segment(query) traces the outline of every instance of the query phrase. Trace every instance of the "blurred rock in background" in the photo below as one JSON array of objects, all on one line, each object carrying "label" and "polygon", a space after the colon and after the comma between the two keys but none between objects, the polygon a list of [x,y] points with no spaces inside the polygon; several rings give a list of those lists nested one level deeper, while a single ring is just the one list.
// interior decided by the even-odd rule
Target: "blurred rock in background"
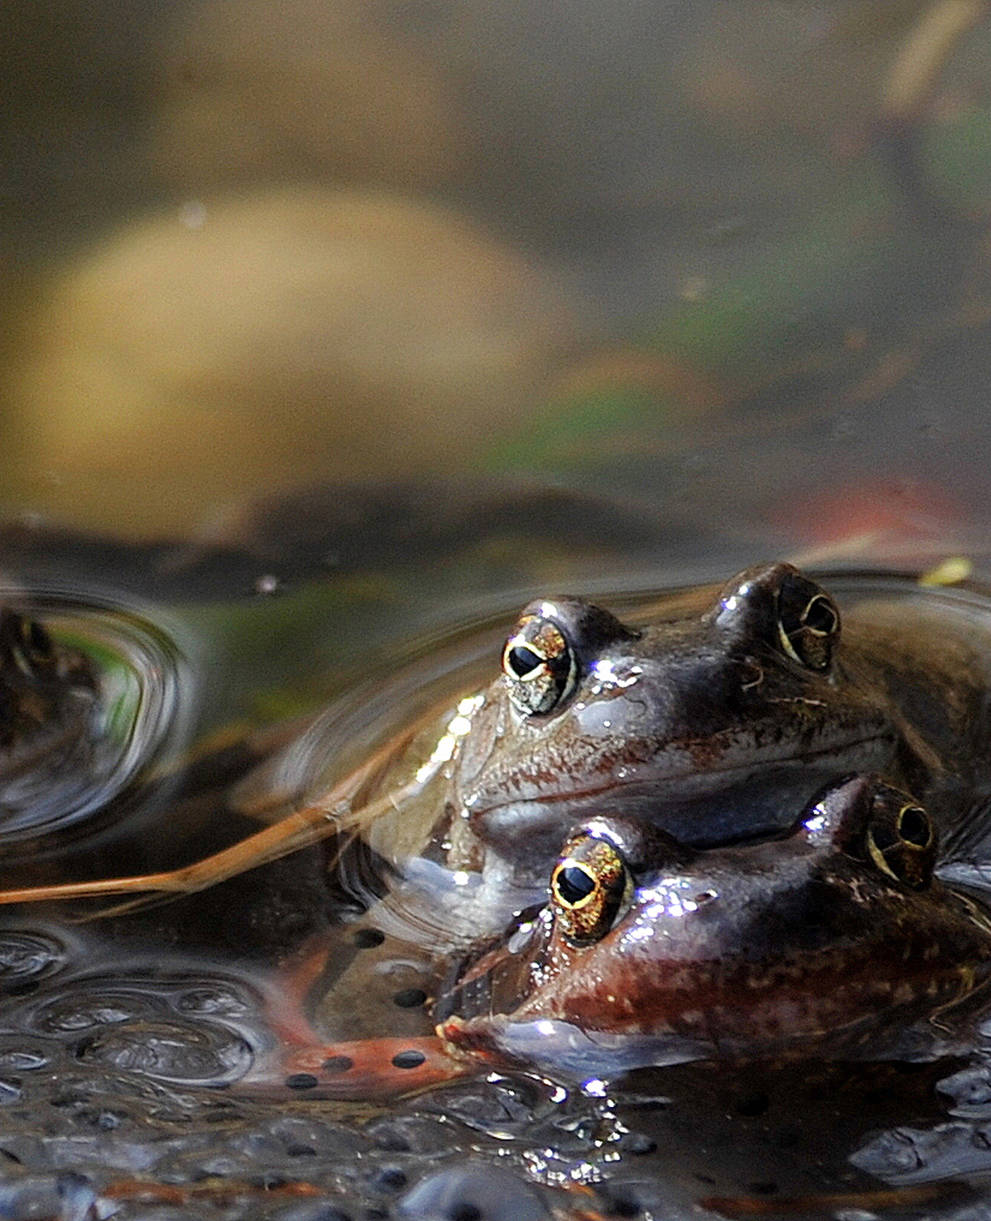
[{"label": "blurred rock in background", "polygon": [[6,451],[18,455],[5,494],[88,525],[114,526],[125,531],[182,530],[227,501],[249,493],[333,480],[459,471],[482,443],[516,425],[578,342],[574,314],[544,276],[520,254],[450,211],[383,193],[314,188],[280,188],[195,205],[134,221],[63,267],[24,322],[23,346],[8,374],[7,400],[13,408]]},{"label": "blurred rock in background", "polygon": [[436,190],[440,184],[465,175],[472,145],[454,92],[442,69],[405,36],[403,23],[388,23],[379,5],[360,0],[296,0],[276,6],[264,0],[210,0],[187,10],[166,42],[158,67],[158,109],[152,124],[150,162],[168,188],[199,193],[246,182],[310,179],[385,185],[405,190]]}]

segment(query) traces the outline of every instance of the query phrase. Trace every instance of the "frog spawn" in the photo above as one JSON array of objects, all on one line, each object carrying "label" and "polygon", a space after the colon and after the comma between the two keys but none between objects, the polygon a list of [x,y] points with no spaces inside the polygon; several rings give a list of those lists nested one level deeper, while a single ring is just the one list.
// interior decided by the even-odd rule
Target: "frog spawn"
[{"label": "frog spawn", "polygon": [[437,892],[429,883],[398,879],[388,894],[378,900],[358,919],[321,932],[270,980],[266,1010],[279,1044],[270,1056],[256,1065],[245,1087],[265,1093],[285,1087],[308,1096],[369,1099],[413,1092],[476,1071],[472,1063],[454,1058],[435,1033],[431,1007],[437,984],[447,971],[448,958],[457,944],[454,906],[439,904],[453,919],[443,927],[438,925]]}]

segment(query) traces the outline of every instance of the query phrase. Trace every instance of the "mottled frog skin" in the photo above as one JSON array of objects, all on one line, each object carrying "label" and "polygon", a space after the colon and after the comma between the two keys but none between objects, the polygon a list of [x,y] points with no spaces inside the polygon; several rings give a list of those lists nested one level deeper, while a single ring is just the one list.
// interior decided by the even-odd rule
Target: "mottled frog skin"
[{"label": "mottled frog skin", "polygon": [[626,626],[608,612],[578,599],[546,599],[527,606],[503,653],[503,674],[485,691],[451,769],[446,799],[456,856],[495,877],[540,883],[568,831],[584,818],[615,813],[662,829],[686,846],[708,847],[783,833],[818,789],[853,772],[877,774],[939,810],[943,826],[960,830],[983,808],[991,788],[988,693],[991,686],[991,651],[966,615],[953,615],[919,597],[861,598],[842,614],[829,592],[788,564],[749,568],[713,596],[705,591],[662,602],[646,627]]},{"label": "mottled frog skin", "polygon": [[[320,1014],[328,978],[336,978],[337,1029],[353,1036],[327,1044],[297,1022],[282,1022],[296,1048],[273,1070],[291,1084],[344,1098],[406,1092],[496,1065],[534,1067],[574,1080],[696,1059],[731,1061],[942,1055],[951,1015],[985,996],[991,975],[991,913],[971,895],[943,884],[935,874],[940,835],[930,812],[879,777],[856,775],[825,789],[781,837],[708,849],[688,848],[641,820],[603,814],[572,830],[549,874],[547,900],[518,915],[500,935],[450,957],[415,946],[415,921],[404,944],[394,924],[396,907],[380,906],[348,934],[351,963],[310,977],[309,1012]],[[358,1039],[361,1023],[340,1025],[342,1009],[362,1014],[367,1028],[396,1032]],[[390,1006],[388,993],[401,1006],[418,991],[418,1015]],[[370,1019],[361,1006],[374,993],[380,1014]]]},{"label": "mottled frog skin", "polygon": [[438,1029],[455,1046],[553,1064],[558,1057],[574,1066],[661,1064],[680,1059],[880,1054],[898,1047],[904,1027],[916,1019],[945,1013],[983,988],[991,972],[991,915],[973,899],[944,885],[934,875],[939,836],[932,817],[912,798],[875,777],[855,777],[825,791],[783,838],[704,851],[688,849],[644,823],[612,817],[592,818],[569,838],[551,875],[547,905],[516,923],[493,948],[462,969],[455,987],[439,1004],[452,1014]]}]

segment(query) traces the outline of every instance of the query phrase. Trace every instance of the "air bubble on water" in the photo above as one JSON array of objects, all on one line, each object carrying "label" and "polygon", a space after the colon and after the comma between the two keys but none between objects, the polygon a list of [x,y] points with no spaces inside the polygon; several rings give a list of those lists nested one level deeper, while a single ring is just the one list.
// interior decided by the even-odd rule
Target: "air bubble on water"
[{"label": "air bubble on water", "polygon": [[182,226],[190,230],[199,230],[205,225],[207,218],[207,208],[201,200],[191,199],[182,203],[179,209],[179,221]]},{"label": "air bubble on water", "polygon": [[254,584],[255,592],[260,595],[272,595],[279,591],[281,584],[279,579],[275,574],[267,573],[257,577]]}]

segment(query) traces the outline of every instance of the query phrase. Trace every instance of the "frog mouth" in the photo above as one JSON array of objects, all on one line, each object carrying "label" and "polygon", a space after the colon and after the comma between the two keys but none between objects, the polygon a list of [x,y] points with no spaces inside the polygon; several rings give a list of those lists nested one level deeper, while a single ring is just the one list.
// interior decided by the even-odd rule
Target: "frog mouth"
[{"label": "frog mouth", "polygon": [[[905,1052],[917,1053],[921,1040],[953,1041],[953,1028],[948,1024],[935,1031],[925,1015],[960,1008],[961,1022],[986,993],[990,983],[985,977],[972,989],[964,988],[959,970],[948,969],[924,980],[872,982],[860,998],[845,995],[842,1006],[820,1005],[823,997],[837,991],[825,986],[780,996],[740,1022],[732,1020],[723,1028],[719,1014],[699,1008],[695,1020],[675,1014],[669,1023],[659,1017],[655,1029],[596,1026],[574,1017],[527,1012],[513,1013],[490,1012],[448,1017],[436,1026],[442,1038],[457,1049],[585,1078],[597,1074],[607,1077],[639,1068],[660,1067],[700,1060],[743,1062],[763,1060],[898,1058]],[[849,976],[840,973],[836,978],[837,989],[849,988]],[[796,1014],[806,1009],[801,1023],[795,1028]]]},{"label": "frog mouth", "polygon": [[[886,762],[895,748],[895,735],[889,730],[880,729],[876,732],[831,742],[821,747],[778,752],[755,745],[749,760],[721,763],[719,758],[738,743],[723,736],[675,741],[660,749],[649,759],[619,756],[609,762],[610,771],[603,783],[582,788],[541,790],[542,778],[537,772],[528,773],[525,768],[508,769],[498,782],[508,786],[515,781],[522,791],[528,785],[540,791],[540,800],[564,800],[576,796],[598,796],[613,789],[647,783],[654,785],[680,784],[693,779],[702,784],[711,776],[719,778],[736,775],[752,776],[754,772],[768,768],[802,768],[825,758],[836,760],[838,771],[869,771],[879,762]],[[514,803],[510,799],[483,806],[476,802],[474,808],[487,810]],[[848,754],[872,746],[877,753],[858,754],[856,759],[849,759]],[[639,772],[628,777],[619,774],[626,769]]]},{"label": "frog mouth", "polygon": [[[601,1069],[606,1074],[649,1065],[660,1066],[704,1058],[743,1061],[765,1058],[887,1058],[914,1047],[929,1027],[929,1016],[956,1011],[965,1023],[974,1006],[985,1003],[991,980],[991,950],[985,934],[974,929],[966,962],[956,961],[945,930],[915,946],[914,961],[888,974],[878,969],[878,943],[873,939],[856,949],[840,943],[789,960],[751,962],[742,954],[738,963],[705,954],[705,934],[654,938],[657,954],[627,962],[637,929],[626,918],[610,938],[603,961],[583,964],[579,955],[557,976],[533,970],[534,961],[545,962],[551,929],[545,928],[519,962],[508,948],[482,959],[468,975],[467,985],[454,991],[455,1006],[439,1011],[438,1034],[457,1048],[550,1067],[574,1067],[586,1076]],[[943,1024],[935,1038],[952,1040],[952,1025]],[[604,985],[613,976],[617,982],[615,997]],[[695,946],[697,958],[680,954]],[[655,899],[643,902],[643,915]]]},{"label": "frog mouth", "polygon": [[[679,756],[691,751],[678,767],[660,768],[654,763],[642,765],[639,774],[623,776],[624,762],[614,762],[599,784],[541,787],[547,780],[520,772],[502,778],[499,800],[487,800],[484,790],[470,796],[464,805],[485,839],[520,835],[520,828],[560,832],[561,825],[578,820],[591,807],[598,813],[622,812],[653,821],[677,839],[694,848],[749,841],[783,833],[794,823],[795,812],[824,784],[850,772],[882,771],[894,752],[894,735],[881,732],[798,753],[767,755],[744,762],[714,763],[711,741],[679,745]],[[703,746],[710,755],[702,758]]]}]

